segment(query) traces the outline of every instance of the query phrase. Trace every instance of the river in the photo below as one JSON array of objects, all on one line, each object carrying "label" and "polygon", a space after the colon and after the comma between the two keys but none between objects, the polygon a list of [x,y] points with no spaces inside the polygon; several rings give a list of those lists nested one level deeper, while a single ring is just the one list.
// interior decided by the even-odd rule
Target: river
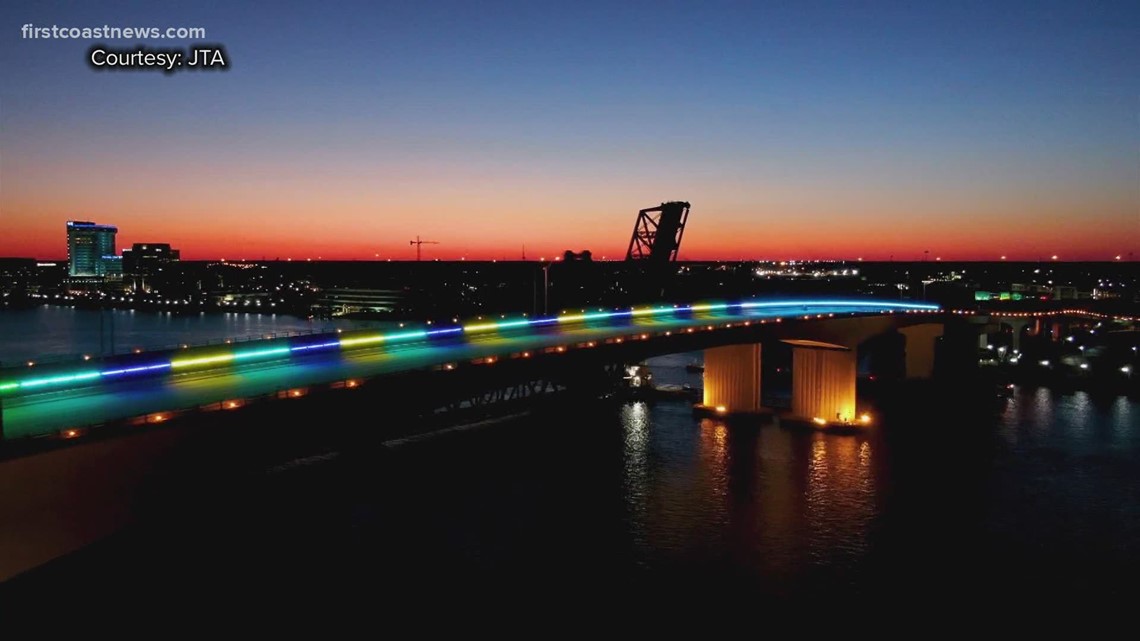
[{"label": "river", "polygon": [[[519,589],[668,590],[682,594],[744,589],[756,594],[837,599],[890,596],[942,599],[1048,596],[1082,593],[1130,593],[1140,562],[1140,405],[1124,397],[1020,388],[993,411],[942,405],[937,412],[918,407],[882,415],[880,424],[862,435],[832,435],[773,426],[732,425],[695,417],[683,401],[586,403],[554,415],[533,416],[399,446],[328,452],[264,471],[248,489],[236,490],[225,505],[198,506],[175,531],[129,533],[53,569],[29,576],[18,584],[27,594],[95,591],[109,572],[137,595],[176,584],[207,585],[211,591],[283,591],[295,596],[360,597],[359,591],[431,589],[433,597],[496,586]],[[700,354],[681,354],[650,361],[659,383],[700,383],[683,368]],[[223,330],[307,327],[302,321],[240,317],[214,317],[205,321]],[[69,312],[36,311],[45,322]],[[329,420],[358,421],[362,418],[330,415]],[[61,337],[59,346],[78,346]]]}]

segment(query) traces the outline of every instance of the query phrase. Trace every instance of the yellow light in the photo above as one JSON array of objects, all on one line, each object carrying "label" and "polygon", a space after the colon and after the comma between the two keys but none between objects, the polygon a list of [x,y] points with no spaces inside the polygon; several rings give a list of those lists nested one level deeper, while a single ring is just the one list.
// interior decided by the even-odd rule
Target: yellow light
[{"label": "yellow light", "polygon": [[234,360],[234,355],[230,354],[224,354],[215,356],[190,359],[175,360],[171,362],[171,367],[176,368],[187,367],[208,364],[227,362]]},{"label": "yellow light", "polygon": [[717,413],[723,414],[727,412],[727,408],[726,407],[722,405],[718,405],[715,409]]},{"label": "yellow light", "polygon": [[78,431],[73,429],[69,429],[64,432],[64,436],[67,438],[73,438],[79,435]]},{"label": "yellow light", "polygon": [[867,413],[865,413],[860,416],[860,421],[865,424],[869,424],[871,421],[871,416]]},{"label": "yellow light", "polygon": [[225,409],[233,409],[238,407],[238,403],[235,401],[229,401],[224,404]]},{"label": "yellow light", "polygon": [[359,382],[355,380],[350,380],[346,382],[346,387],[350,388],[354,388],[358,386],[359,386]]},{"label": "yellow light", "polygon": [[821,425],[825,425],[826,421],[822,418],[819,417],[815,417],[812,419],[814,423]]},{"label": "yellow light", "polygon": [[163,414],[158,414],[153,417],[154,422],[161,422],[165,420],[166,418]]}]

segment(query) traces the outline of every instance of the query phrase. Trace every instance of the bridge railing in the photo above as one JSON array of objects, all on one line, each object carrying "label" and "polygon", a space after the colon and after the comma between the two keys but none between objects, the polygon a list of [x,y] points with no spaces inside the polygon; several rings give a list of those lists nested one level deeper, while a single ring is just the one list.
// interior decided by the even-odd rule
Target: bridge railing
[{"label": "bridge railing", "polygon": [[[31,361],[38,365],[80,363],[122,355],[146,352],[167,352],[183,349],[245,343],[249,342],[323,334],[337,330],[334,328],[309,328],[311,329],[268,332],[235,336],[228,336],[202,341],[174,343],[133,345],[124,348],[106,349],[102,351],[94,350],[88,353],[57,353],[34,357]],[[18,367],[22,362],[14,359],[3,359],[0,363],[0,369],[7,367]],[[384,329],[387,325],[372,327],[374,329]]]}]

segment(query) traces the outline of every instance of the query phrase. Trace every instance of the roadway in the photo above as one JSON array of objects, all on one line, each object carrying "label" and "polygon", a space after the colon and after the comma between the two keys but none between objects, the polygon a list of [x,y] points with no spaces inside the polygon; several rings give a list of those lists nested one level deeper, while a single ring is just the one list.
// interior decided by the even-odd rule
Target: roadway
[{"label": "roadway", "polygon": [[516,357],[553,348],[614,339],[651,339],[653,335],[739,322],[833,314],[864,314],[906,310],[898,302],[874,301],[844,302],[829,301],[817,302],[798,301],[787,306],[661,314],[611,319],[563,321],[539,327],[525,326],[467,332],[442,342],[425,338],[342,348],[332,352],[305,354],[288,352],[282,357],[246,363],[228,362],[202,369],[117,381],[106,380],[4,397],[3,410],[4,437],[13,438],[56,434],[63,430],[145,416],[162,419],[162,413],[294,390],[302,394],[307,387],[494,357]]}]

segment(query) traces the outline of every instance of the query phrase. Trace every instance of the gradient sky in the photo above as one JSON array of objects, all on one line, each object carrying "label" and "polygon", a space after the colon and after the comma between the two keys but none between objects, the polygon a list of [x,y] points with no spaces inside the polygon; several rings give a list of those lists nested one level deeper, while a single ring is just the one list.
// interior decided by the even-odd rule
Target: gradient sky
[{"label": "gradient sky", "polygon": [[[120,226],[119,243],[172,242],[189,258],[411,258],[408,240],[418,234],[443,243],[425,248],[425,257],[517,258],[524,243],[530,258],[584,248],[609,257],[623,256],[637,209],[680,198],[693,204],[681,258],[918,258],[924,249],[945,259],[1035,259],[1057,253],[1063,259],[1103,259],[1140,250],[1140,4],[1134,2],[874,2],[428,2],[211,3],[5,2],[0,17],[0,255],[63,257],[66,219],[86,219]],[[92,41],[21,39],[20,26],[200,26],[229,52],[232,68],[223,73],[94,72],[84,61]]]}]

